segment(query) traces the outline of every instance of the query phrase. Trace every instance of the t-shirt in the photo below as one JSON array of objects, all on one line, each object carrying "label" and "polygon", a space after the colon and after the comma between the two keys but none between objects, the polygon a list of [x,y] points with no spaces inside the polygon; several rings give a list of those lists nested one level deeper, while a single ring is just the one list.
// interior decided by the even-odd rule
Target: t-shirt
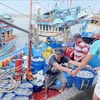
[{"label": "t-shirt", "polygon": [[80,43],[75,45],[74,54],[74,60],[77,61],[83,54],[87,54],[89,50],[89,48],[86,43],[82,42]]},{"label": "t-shirt", "polygon": [[99,58],[100,60],[100,40],[95,41],[93,44],[92,44],[89,52],[87,53],[93,55],[97,55]]},{"label": "t-shirt", "polygon": [[48,63],[47,68],[47,72],[45,73],[49,74],[53,74],[52,75],[59,73],[59,70],[55,69],[56,68],[52,65],[55,63],[59,63],[57,64],[63,65],[64,63],[68,63],[69,61],[69,59],[65,56],[63,56],[59,62],[56,60],[55,55],[52,55]]},{"label": "t-shirt", "polygon": [[72,48],[68,48],[64,51],[64,55],[70,59],[74,58],[69,55],[73,52],[73,49]]}]

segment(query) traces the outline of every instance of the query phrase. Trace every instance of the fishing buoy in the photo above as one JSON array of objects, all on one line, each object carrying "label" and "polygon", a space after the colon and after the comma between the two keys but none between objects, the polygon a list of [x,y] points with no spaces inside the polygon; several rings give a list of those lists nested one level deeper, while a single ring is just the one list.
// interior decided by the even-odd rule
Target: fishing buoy
[{"label": "fishing buoy", "polygon": [[11,60],[14,59],[14,56],[11,56],[10,58]]},{"label": "fishing buoy", "polygon": [[3,66],[3,64],[0,60],[0,68],[4,67]]},{"label": "fishing buoy", "polygon": [[19,55],[21,59],[23,55],[21,51],[19,54]]},{"label": "fishing buoy", "polygon": [[8,63],[10,63],[11,62],[11,58],[8,58]]},{"label": "fishing buoy", "polygon": [[16,59],[15,64],[15,66],[14,71],[15,69],[14,76],[15,80],[21,80],[22,68],[22,60],[20,59]]},{"label": "fishing buoy", "polygon": [[49,57],[51,54],[51,52],[46,52],[47,57]]},{"label": "fishing buoy", "polygon": [[42,55],[43,58],[46,58],[47,57],[46,52],[43,52]]},{"label": "fishing buoy", "polygon": [[52,52],[52,48],[50,47],[49,47],[46,49],[50,52]]},{"label": "fishing buoy", "polygon": [[4,59],[6,60],[3,60],[3,64],[5,68],[8,64],[8,59]]}]

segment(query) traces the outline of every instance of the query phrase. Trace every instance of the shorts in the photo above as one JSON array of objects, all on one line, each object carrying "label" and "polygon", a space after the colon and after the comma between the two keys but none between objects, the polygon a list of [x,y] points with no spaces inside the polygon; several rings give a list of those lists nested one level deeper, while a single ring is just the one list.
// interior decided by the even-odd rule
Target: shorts
[{"label": "shorts", "polygon": [[45,77],[45,87],[47,88],[51,86],[51,84],[52,86],[55,81],[56,80],[60,81],[61,84],[65,83],[66,85],[67,81],[68,80],[64,77],[66,76],[62,76],[64,75],[60,72],[54,75],[46,74]]}]

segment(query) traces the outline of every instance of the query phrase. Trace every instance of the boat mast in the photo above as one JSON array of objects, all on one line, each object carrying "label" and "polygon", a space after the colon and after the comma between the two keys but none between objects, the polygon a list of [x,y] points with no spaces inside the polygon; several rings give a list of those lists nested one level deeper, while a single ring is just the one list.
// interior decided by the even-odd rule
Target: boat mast
[{"label": "boat mast", "polygon": [[72,8],[72,0],[70,0],[70,8]]},{"label": "boat mast", "polygon": [[28,69],[30,69],[31,63],[31,52],[32,46],[31,42],[32,38],[32,0],[30,0],[30,20],[29,24],[30,32],[28,38]]}]

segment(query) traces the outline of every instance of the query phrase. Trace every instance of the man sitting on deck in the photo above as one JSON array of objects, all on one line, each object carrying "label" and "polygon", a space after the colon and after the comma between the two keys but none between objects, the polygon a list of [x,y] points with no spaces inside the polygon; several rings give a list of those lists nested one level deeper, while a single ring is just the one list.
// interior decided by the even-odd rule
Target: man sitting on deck
[{"label": "man sitting on deck", "polygon": [[67,67],[67,64],[65,68],[65,65],[63,68],[63,64],[66,63],[72,64],[76,66],[80,65],[79,64],[78,62],[70,60],[65,56],[64,57],[64,52],[62,48],[58,48],[55,50],[55,54],[51,56],[48,63],[47,70],[45,77],[46,86],[45,84],[45,87],[48,95],[48,88],[53,84],[56,79],[57,79],[61,82],[62,86],[60,90],[58,91],[61,92],[64,90],[67,83],[67,81],[65,77],[63,76],[61,72],[63,71],[69,74],[70,75],[72,70]]}]

